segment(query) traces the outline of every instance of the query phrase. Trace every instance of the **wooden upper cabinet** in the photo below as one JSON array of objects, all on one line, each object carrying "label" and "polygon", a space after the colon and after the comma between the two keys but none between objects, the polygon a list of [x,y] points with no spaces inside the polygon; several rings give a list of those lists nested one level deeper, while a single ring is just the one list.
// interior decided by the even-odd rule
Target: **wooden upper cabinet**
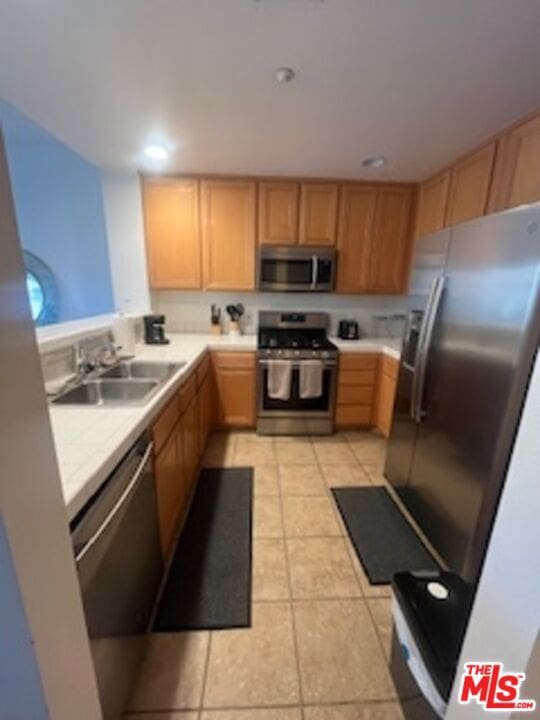
[{"label": "wooden upper cabinet", "polygon": [[411,215],[413,200],[413,188],[395,186],[378,189],[374,222],[371,252],[369,291],[377,293],[385,293],[394,294],[403,292],[408,268],[411,228]]},{"label": "wooden upper cabinet", "polygon": [[312,245],[331,246],[335,244],[338,201],[338,185],[331,183],[303,183],[301,189],[299,242],[303,245]]},{"label": "wooden upper cabinet", "polygon": [[488,207],[488,213],[524,204],[540,201],[540,113],[538,115],[510,130],[500,139]]},{"label": "wooden upper cabinet", "polygon": [[448,170],[433,177],[426,181],[420,186],[420,190],[416,223],[416,236],[422,236],[442,229],[445,225],[447,202],[450,183],[451,171]]},{"label": "wooden upper cabinet", "polygon": [[196,289],[201,287],[201,252],[199,218],[199,189],[197,180],[169,180],[143,180],[143,203],[149,278],[150,287],[156,289]]},{"label": "wooden upper cabinet", "polygon": [[492,174],[495,151],[495,143],[494,141],[455,164],[452,169],[450,188],[448,198],[445,225],[449,226],[481,216],[485,214]]},{"label": "wooden upper cabinet", "polygon": [[291,182],[260,182],[258,186],[258,238],[259,244],[266,244],[287,245],[296,244],[298,240],[298,203],[299,187],[297,183]]},{"label": "wooden upper cabinet", "polygon": [[201,210],[203,249],[203,286],[208,289],[237,290],[253,290],[255,282],[255,235],[256,187],[254,182],[235,180],[207,180],[201,182]]},{"label": "wooden upper cabinet", "polygon": [[377,188],[363,185],[343,185],[341,189],[341,198],[337,245],[338,249],[336,290],[342,293],[356,293],[365,292],[369,285],[370,275],[371,246],[377,194]]}]

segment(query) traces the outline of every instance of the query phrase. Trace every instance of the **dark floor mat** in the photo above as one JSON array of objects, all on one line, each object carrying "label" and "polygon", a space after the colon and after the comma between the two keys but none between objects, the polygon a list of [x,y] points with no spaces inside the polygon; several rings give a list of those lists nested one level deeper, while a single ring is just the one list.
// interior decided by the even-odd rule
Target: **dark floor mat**
[{"label": "dark floor mat", "polygon": [[202,469],[188,518],[174,555],[153,627],[153,632],[170,632],[184,630],[220,629],[251,626],[252,505],[253,485],[253,468]]},{"label": "dark floor mat", "polygon": [[372,584],[389,584],[394,574],[401,571],[439,571],[438,566],[401,512],[385,487],[364,487],[348,488],[334,488],[332,492],[358,557]]}]

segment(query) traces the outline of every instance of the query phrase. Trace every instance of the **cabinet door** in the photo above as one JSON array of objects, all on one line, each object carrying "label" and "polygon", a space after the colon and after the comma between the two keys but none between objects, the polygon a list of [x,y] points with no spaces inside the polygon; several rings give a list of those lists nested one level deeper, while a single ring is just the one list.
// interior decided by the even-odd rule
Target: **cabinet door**
[{"label": "cabinet door", "polygon": [[214,384],[212,374],[208,373],[202,383],[199,390],[199,427],[200,449],[201,456],[205,451],[209,435],[213,426],[214,418]]},{"label": "cabinet door", "polygon": [[280,182],[260,182],[258,188],[258,238],[259,244],[268,244],[287,245],[296,244],[298,240],[298,198],[299,188],[296,183]]},{"label": "cabinet door", "polygon": [[199,463],[200,453],[199,419],[198,402],[198,397],[196,394],[189,404],[181,419],[183,440],[183,453],[186,485],[188,494],[191,490]]},{"label": "cabinet door", "polygon": [[338,185],[328,183],[306,183],[301,186],[300,220],[299,241],[302,245],[329,246],[335,245],[338,199]]},{"label": "cabinet door", "polygon": [[524,204],[540,201],[540,114],[506,133],[499,142],[497,157],[488,207],[488,211],[492,212]]},{"label": "cabinet door", "polygon": [[199,221],[199,193],[198,182],[193,180],[169,180],[163,181],[145,180],[143,186],[143,203],[149,278],[150,287],[157,289],[195,289],[201,287],[201,245]]},{"label": "cabinet door", "polygon": [[255,427],[255,408],[256,386],[255,357],[253,353],[223,353],[219,352],[213,356],[217,391],[217,421],[220,427]]},{"label": "cabinet door", "polygon": [[420,190],[416,224],[416,236],[426,235],[441,229],[445,226],[445,222],[447,202],[450,183],[450,171],[446,171],[426,181],[420,186]]},{"label": "cabinet door", "polygon": [[371,255],[369,291],[377,293],[385,293],[394,294],[403,292],[407,274],[410,251],[411,218],[413,191],[408,188],[394,187],[380,189],[377,194]]},{"label": "cabinet door", "polygon": [[337,262],[337,291],[343,293],[356,293],[365,292],[369,285],[370,271],[371,246],[377,194],[376,188],[362,185],[348,185],[341,188],[341,200],[337,247],[338,251]]},{"label": "cabinet door", "polygon": [[203,284],[206,289],[239,290],[253,290],[255,281],[255,183],[231,180],[210,180],[201,182],[201,204],[203,251]]},{"label": "cabinet door", "polygon": [[456,164],[452,170],[445,225],[449,226],[481,216],[485,214],[495,155],[495,141],[470,155]]},{"label": "cabinet door", "polygon": [[376,406],[375,409],[375,426],[382,432],[385,437],[389,436],[391,428],[393,414],[395,393],[397,384],[399,366],[399,362],[392,358],[385,356],[381,356],[379,366],[379,375]]},{"label": "cabinet door", "polygon": [[178,520],[183,507],[184,497],[184,486],[177,446],[177,433],[173,432],[155,459],[155,477],[161,545],[164,557],[168,555],[177,527]]}]

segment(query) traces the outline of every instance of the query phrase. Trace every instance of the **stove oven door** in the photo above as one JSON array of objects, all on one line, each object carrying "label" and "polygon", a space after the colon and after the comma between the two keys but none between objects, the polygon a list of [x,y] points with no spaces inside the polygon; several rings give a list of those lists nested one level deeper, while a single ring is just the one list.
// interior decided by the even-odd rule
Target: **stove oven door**
[{"label": "stove oven door", "polygon": [[324,361],[323,368],[323,382],[322,393],[320,397],[305,399],[300,398],[299,385],[300,366],[301,360],[293,361],[291,385],[291,392],[288,400],[271,399],[268,394],[268,361],[260,359],[258,365],[259,371],[258,416],[263,417],[289,417],[293,415],[300,415],[318,417],[333,417],[334,411],[336,384],[336,361]]}]

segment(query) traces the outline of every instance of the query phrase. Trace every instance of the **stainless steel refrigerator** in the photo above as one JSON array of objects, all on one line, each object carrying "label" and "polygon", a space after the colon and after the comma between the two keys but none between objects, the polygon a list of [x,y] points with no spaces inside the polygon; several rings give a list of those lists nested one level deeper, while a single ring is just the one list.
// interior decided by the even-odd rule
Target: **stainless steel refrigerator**
[{"label": "stainless steel refrigerator", "polygon": [[420,239],[415,256],[393,422],[384,473],[447,568],[473,583],[480,569],[505,474],[540,335],[540,202],[471,221]]}]

